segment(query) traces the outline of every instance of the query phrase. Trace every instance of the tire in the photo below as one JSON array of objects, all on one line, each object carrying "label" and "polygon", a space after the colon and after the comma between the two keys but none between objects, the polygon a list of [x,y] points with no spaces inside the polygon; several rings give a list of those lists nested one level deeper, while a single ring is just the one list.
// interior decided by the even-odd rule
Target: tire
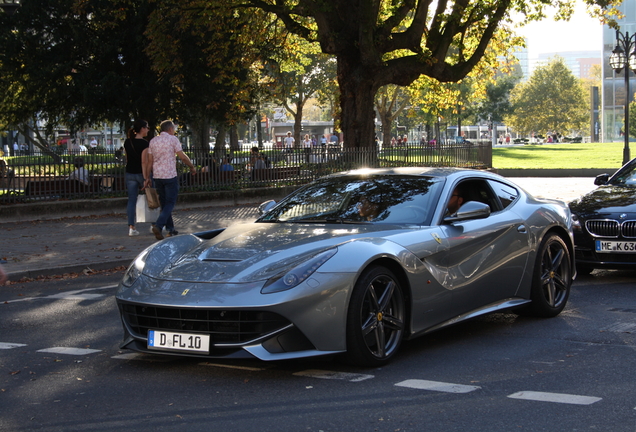
[{"label": "tire", "polygon": [[397,279],[391,271],[384,267],[376,266],[368,269],[364,272],[355,284],[348,309],[347,320],[347,350],[346,357],[348,362],[357,366],[370,367],[377,367],[387,364],[399,349],[403,338],[405,326],[405,303],[403,291]]},{"label": "tire", "polygon": [[555,317],[564,309],[568,299],[572,282],[572,269],[569,251],[564,241],[557,234],[549,234],[541,243],[534,268],[531,292],[531,303],[520,311],[522,315],[529,315],[539,317]]}]

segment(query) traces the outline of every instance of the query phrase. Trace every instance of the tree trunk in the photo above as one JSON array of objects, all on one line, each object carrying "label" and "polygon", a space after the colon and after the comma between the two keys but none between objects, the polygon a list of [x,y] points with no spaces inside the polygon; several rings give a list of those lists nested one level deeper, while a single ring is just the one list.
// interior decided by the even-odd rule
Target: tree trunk
[{"label": "tree trunk", "polygon": [[238,131],[236,125],[234,125],[230,127],[230,133],[229,131],[230,137],[230,150],[234,152],[235,151],[239,151],[240,149],[238,141]]},{"label": "tree trunk", "polygon": [[338,56],[338,79],[341,95],[340,100],[343,123],[343,142],[345,148],[361,148],[370,149],[374,148],[374,100],[377,89],[373,77],[373,71],[363,69],[358,65],[362,64],[358,59],[347,56]]},{"label": "tree trunk", "polygon": [[382,138],[383,142],[383,148],[388,148],[391,146],[392,130],[391,132],[392,123],[391,116],[387,115],[382,115],[381,119],[383,130],[383,134]]},{"label": "tree trunk", "polygon": [[[22,125],[15,126],[19,133],[25,137],[26,142],[32,144],[40,149],[42,153],[47,155],[51,157],[56,164],[61,163],[62,160],[61,156],[54,152],[50,147],[48,142],[38,133],[34,133],[35,137],[31,137],[30,131],[38,132],[33,129],[27,124],[22,124]],[[10,142],[11,149],[13,145]]]},{"label": "tree trunk", "polygon": [[297,106],[296,113],[294,119],[294,133],[293,133],[295,141],[294,146],[296,148],[302,148],[302,138],[301,136],[302,126],[303,106],[300,97],[297,102]]},{"label": "tree trunk", "polygon": [[216,137],[216,141],[214,149],[214,156],[216,160],[221,160],[222,157],[225,156],[225,144],[226,134],[227,129],[225,124],[220,124],[218,127],[218,132]]},{"label": "tree trunk", "polygon": [[205,119],[201,119],[191,123],[190,125],[192,133],[192,151],[196,160],[200,163],[204,160],[206,160],[210,152],[209,143],[209,121]]}]

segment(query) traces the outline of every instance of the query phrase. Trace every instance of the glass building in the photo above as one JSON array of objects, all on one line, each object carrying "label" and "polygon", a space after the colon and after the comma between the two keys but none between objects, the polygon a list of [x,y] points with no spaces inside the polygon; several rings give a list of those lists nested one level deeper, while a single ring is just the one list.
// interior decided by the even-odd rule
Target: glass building
[{"label": "glass building", "polygon": [[[603,50],[602,73],[602,142],[624,141],[622,131],[624,124],[624,105],[633,101],[636,88],[636,78],[633,72],[627,67],[617,74],[609,65],[609,58],[616,45],[616,31],[605,25],[603,29]],[[621,33],[629,33],[630,36],[636,33],[636,0],[624,0],[619,8],[625,17],[618,21]],[[625,86],[625,77],[626,69],[629,76],[629,95]]]}]

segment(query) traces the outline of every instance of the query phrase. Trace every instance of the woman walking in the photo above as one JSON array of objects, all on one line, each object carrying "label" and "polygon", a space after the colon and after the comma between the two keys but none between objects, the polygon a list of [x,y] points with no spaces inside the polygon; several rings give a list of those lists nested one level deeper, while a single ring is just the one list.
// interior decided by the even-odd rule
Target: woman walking
[{"label": "woman walking", "polygon": [[144,138],[147,136],[149,129],[147,121],[143,120],[135,120],[132,127],[128,133],[128,137],[125,141],[124,146],[126,157],[126,168],[125,177],[127,188],[128,197],[127,210],[127,215],[129,230],[129,236],[136,236],[140,233],[135,229],[136,215],[136,205],[139,189],[144,187],[144,171],[143,167],[148,164],[148,152],[149,142]]}]

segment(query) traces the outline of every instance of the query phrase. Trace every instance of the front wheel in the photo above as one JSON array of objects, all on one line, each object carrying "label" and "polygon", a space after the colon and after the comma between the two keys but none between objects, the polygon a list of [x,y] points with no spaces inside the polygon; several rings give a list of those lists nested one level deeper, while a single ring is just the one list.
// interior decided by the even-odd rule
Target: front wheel
[{"label": "front wheel", "polygon": [[540,245],[533,274],[531,293],[531,303],[521,311],[527,314],[540,317],[555,317],[564,309],[569,296],[572,279],[572,269],[569,251],[563,239],[554,233],[545,238]]},{"label": "front wheel", "polygon": [[351,363],[359,366],[376,367],[386,364],[398,350],[403,338],[405,326],[405,303],[403,291],[397,279],[390,270],[384,267],[378,266],[366,270],[355,284],[349,306],[347,318],[347,360]]}]

